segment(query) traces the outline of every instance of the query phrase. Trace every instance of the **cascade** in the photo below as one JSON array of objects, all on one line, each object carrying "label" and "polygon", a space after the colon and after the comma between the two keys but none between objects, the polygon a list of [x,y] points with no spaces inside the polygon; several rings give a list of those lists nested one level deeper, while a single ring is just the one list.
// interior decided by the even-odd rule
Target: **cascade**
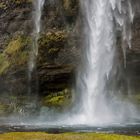
[{"label": "cascade", "polygon": [[[29,63],[28,67],[28,71],[29,87],[28,92],[30,95],[31,91],[31,86],[32,74],[33,72],[36,68],[36,58],[38,54],[38,41],[41,28],[41,19],[42,11],[45,0],[34,0],[33,5],[34,5],[34,9],[35,9],[33,13],[33,21],[34,25],[33,32],[33,40],[32,47],[30,53]],[[38,83],[37,78],[35,78],[36,82],[37,83]],[[36,86],[38,86],[37,84]]]},{"label": "cascade", "polygon": [[[116,68],[114,63],[116,58],[117,37],[117,33],[121,34],[121,42],[124,55],[124,63],[126,60],[126,55],[125,55],[127,47],[131,48],[131,25],[134,16],[130,0],[81,0],[81,9],[83,17],[84,26],[83,37],[84,35],[83,48],[82,65],[79,70],[77,78],[77,91],[81,97],[79,97],[80,101],[78,111],[79,109],[80,114],[78,118],[80,122],[84,124],[99,123],[103,121],[107,122],[116,120],[116,114],[118,119],[122,118],[121,114],[123,114],[124,110],[123,106],[118,102],[115,104],[112,97],[112,101],[108,101],[108,97],[111,100],[109,96],[110,92],[107,85],[110,80],[113,80],[114,76],[111,76],[116,72]],[[119,109],[117,114],[115,113],[117,105]],[[111,84],[108,86],[112,86]]]}]

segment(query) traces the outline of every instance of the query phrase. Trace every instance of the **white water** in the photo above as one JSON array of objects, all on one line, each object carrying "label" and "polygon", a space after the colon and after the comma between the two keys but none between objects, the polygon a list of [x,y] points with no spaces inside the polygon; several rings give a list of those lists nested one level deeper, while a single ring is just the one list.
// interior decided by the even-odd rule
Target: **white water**
[{"label": "white water", "polygon": [[112,77],[115,78],[116,68],[117,63],[116,50],[117,33],[118,31],[121,32],[122,42],[122,47],[124,55],[124,63],[126,60],[126,55],[125,55],[127,47],[131,49],[131,24],[133,20],[134,15],[132,9],[130,0],[81,0],[81,9],[84,19],[84,47],[83,56],[82,67],[80,67],[77,79],[77,90],[81,97],[80,101],[77,100],[78,104],[77,112],[77,118],[75,122],[83,124],[87,124],[89,125],[93,124],[108,123],[117,123],[122,121],[129,116],[130,118],[136,116],[136,112],[134,106],[127,102],[123,101],[119,101],[116,94],[121,91],[113,91],[108,90],[113,88],[111,83],[108,87],[107,85],[111,79],[113,81]]},{"label": "white water", "polygon": [[[107,125],[113,125],[131,123],[136,121],[133,119],[139,118],[136,110],[134,106],[130,103],[119,99],[116,94],[123,94],[120,89],[116,90],[110,82],[115,80],[117,71],[117,64],[120,60],[118,59],[116,54],[117,50],[117,34],[119,32],[121,39],[122,47],[124,58],[124,65],[126,60],[126,49],[131,47],[131,24],[133,21],[134,13],[133,15],[131,4],[129,0],[123,0],[125,1],[117,0],[80,0],[81,10],[84,22],[83,41],[81,44],[83,44],[82,66],[80,66],[77,77],[76,92],[75,94],[79,94],[76,97],[76,105],[73,107],[72,112],[68,112],[61,115],[54,112],[44,108],[40,114],[39,122],[37,123],[43,122],[43,124],[52,125],[73,125],[71,126],[80,125],[90,125],[94,126]],[[130,120],[130,122],[127,121]]]},{"label": "white water", "polygon": [[[33,5],[34,5],[34,9],[35,9],[33,13],[33,24],[34,24],[33,28],[34,26],[33,31],[33,40],[32,47],[30,53],[29,59],[28,72],[28,77],[29,83],[28,94],[32,93],[31,92],[31,83],[33,70],[34,72],[36,69],[36,60],[38,53],[38,41],[40,33],[41,27],[41,21],[42,11],[44,3],[45,0],[34,0]],[[38,83],[37,75],[35,75],[36,79],[35,77],[36,83]],[[36,86],[38,86],[37,84]]]},{"label": "white water", "polygon": [[[120,63],[120,60],[116,54],[119,46],[117,44],[117,34],[119,34],[121,39],[120,43],[122,47],[124,58],[124,65],[126,62],[126,57],[125,53],[127,48],[131,48],[131,25],[134,16],[130,1],[128,0],[120,1],[122,0],[80,0],[81,10],[84,24],[83,37],[84,38],[82,44],[83,44],[82,59],[82,66],[80,66],[77,77],[76,92],[76,103],[73,107],[72,112],[68,112],[63,114],[56,113],[52,110],[50,110],[44,108],[40,114],[39,123],[41,122],[48,125],[56,125],[60,126],[64,125],[73,125],[71,126],[80,125],[89,125],[93,126],[112,125],[116,125],[134,123],[135,119],[139,119],[136,108],[128,101],[120,99],[117,94],[123,94],[120,88],[117,89],[114,87],[115,79],[117,83],[117,78],[116,76],[118,63]],[[110,82],[112,80],[113,84]]]},{"label": "white water", "polygon": [[[125,54],[127,47],[131,48],[131,29],[130,27],[133,20],[133,14],[131,4],[129,0],[123,0],[125,1],[117,0],[81,0],[81,9],[84,19],[84,40],[83,42],[84,46],[82,66],[80,67],[77,78],[77,93],[81,96],[78,96],[77,101],[78,106],[74,107],[74,112],[76,109],[76,113],[72,112],[60,115],[58,112],[58,114],[52,110],[51,111],[47,108],[43,108],[40,113],[39,119],[32,122],[30,119],[30,123],[34,125],[56,125],[60,126],[65,125],[86,125],[99,126],[103,124],[108,124],[106,125],[115,124],[121,124],[122,120],[125,125],[124,119],[128,117],[136,117],[136,112],[134,106],[128,102],[123,101],[119,100],[115,94],[120,91],[114,91],[113,87],[111,87],[113,93],[111,95],[107,85],[109,81],[113,79],[116,72],[116,49],[117,31],[120,31],[122,35],[122,47],[124,55],[124,62],[127,56]],[[34,23],[35,23],[33,36],[34,40],[30,57],[29,70],[29,77],[31,78],[32,71],[34,70],[36,62],[36,57],[38,53],[38,42],[39,35],[41,28],[41,12],[44,4],[44,0],[35,0],[34,5],[35,6]]]},{"label": "white water", "polygon": [[36,66],[36,58],[38,54],[38,41],[41,28],[41,21],[42,11],[44,3],[45,0],[34,0],[34,3],[33,1],[35,11],[33,13],[33,22],[34,26],[32,27],[34,27],[33,34],[33,42],[30,55],[29,66],[29,79],[31,79],[31,75],[33,71]]}]

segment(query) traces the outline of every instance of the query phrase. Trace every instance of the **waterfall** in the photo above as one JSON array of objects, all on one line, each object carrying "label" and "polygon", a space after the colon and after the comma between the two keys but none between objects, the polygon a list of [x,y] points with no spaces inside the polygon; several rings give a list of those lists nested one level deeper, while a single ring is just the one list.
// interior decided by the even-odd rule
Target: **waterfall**
[{"label": "waterfall", "polygon": [[[82,65],[79,70],[77,78],[77,88],[76,86],[77,91],[80,95],[78,99],[80,99],[80,103],[78,104],[78,108],[79,114],[78,121],[81,123],[88,124],[113,121],[119,118],[119,119],[123,117],[123,112],[128,109],[128,104],[122,105],[122,103],[116,101],[114,95],[110,95],[108,86],[107,85],[113,77],[115,81],[114,73],[116,72],[116,68],[115,64],[117,57],[116,58],[117,38],[117,33],[121,34],[121,39],[122,47],[124,55],[124,63],[126,60],[126,55],[125,55],[127,47],[131,48],[131,25],[134,16],[130,0],[81,0],[81,8],[84,24],[84,32],[83,36],[84,40],[83,43],[84,45],[83,50],[82,61]],[[130,116],[131,113],[130,106],[128,111]],[[112,99],[108,96],[113,96]],[[109,86],[113,86],[111,83]],[[118,92],[114,91],[115,94]]]},{"label": "waterfall", "polygon": [[[38,41],[41,28],[41,19],[42,11],[45,0],[34,0],[33,5],[34,5],[34,9],[35,9],[33,13],[33,21],[34,25],[33,28],[34,26],[33,31],[33,41],[31,50],[30,55],[29,61],[29,65],[28,69],[29,68],[28,72],[29,86],[28,93],[32,92],[31,91],[31,86],[32,74],[33,72],[36,68],[36,58],[38,54]],[[37,83],[37,80],[35,77],[36,81]]]}]

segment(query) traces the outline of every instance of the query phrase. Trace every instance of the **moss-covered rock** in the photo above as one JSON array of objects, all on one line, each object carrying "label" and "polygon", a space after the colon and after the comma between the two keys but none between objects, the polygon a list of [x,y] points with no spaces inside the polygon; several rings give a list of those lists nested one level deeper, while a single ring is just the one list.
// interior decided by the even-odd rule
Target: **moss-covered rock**
[{"label": "moss-covered rock", "polygon": [[64,13],[66,18],[69,24],[70,23],[74,23],[74,22],[76,19],[78,14],[79,6],[79,0],[63,0],[63,5],[65,13],[64,11]]},{"label": "moss-covered rock", "polygon": [[[33,0],[12,0],[4,1],[6,0],[1,0],[0,3],[1,22],[0,25],[0,34],[3,34],[0,37],[0,84],[2,85],[0,89],[2,94],[9,94],[20,95],[27,94],[29,80],[28,82],[28,67],[27,65],[29,50],[32,41],[31,41],[30,37],[33,30],[33,22],[31,16],[33,13],[32,4]],[[77,7],[76,2],[72,1],[67,3],[62,0],[54,0],[53,2],[50,0],[46,0],[44,6],[42,14],[41,22],[43,26],[40,28],[42,29],[41,34],[39,41],[39,53],[37,67],[37,72],[35,75],[37,75],[39,80],[39,94],[45,96],[52,92],[58,92],[70,87],[71,79],[74,67],[66,60],[65,64],[60,63],[56,61],[61,51],[61,57],[63,61],[67,58],[66,54],[64,59],[63,54],[68,52],[69,50],[65,53],[65,49],[70,48],[70,44],[67,47],[68,35],[73,29],[76,20],[70,23],[67,19],[67,17],[73,18],[78,14],[73,12],[76,7]],[[36,81],[35,80],[34,72],[32,81]],[[49,66],[50,63],[54,65]],[[30,84],[34,87],[34,84]],[[67,27],[69,25],[72,27]],[[72,56],[70,52],[70,56]]]},{"label": "moss-covered rock", "polygon": [[2,53],[0,55],[0,74],[6,73],[6,72],[8,69],[10,65],[10,64],[6,56]]},{"label": "moss-covered rock", "polygon": [[32,2],[34,0],[11,0],[11,2],[13,2],[17,4],[21,4],[21,3],[25,2],[29,3],[27,2]]},{"label": "moss-covered rock", "polygon": [[8,70],[9,72],[10,68],[12,68],[16,66],[20,66],[24,64],[25,65],[28,59],[29,47],[30,42],[29,38],[25,38],[24,36],[18,36],[14,38],[9,41],[7,46],[3,52],[1,53],[0,54],[0,75],[5,74],[6,74],[7,70]]},{"label": "moss-covered rock", "polygon": [[6,114],[8,110],[8,107],[10,107],[6,104],[4,104],[0,103],[0,114],[1,116]]},{"label": "moss-covered rock", "polygon": [[44,106],[53,107],[64,107],[69,105],[71,101],[71,94],[70,90],[66,89],[62,90],[64,91],[56,92],[49,93],[51,94],[43,98],[42,103]]},{"label": "moss-covered rock", "polygon": [[9,10],[14,7],[15,8],[21,7],[22,5],[29,4],[27,5],[32,4],[32,1],[34,0],[12,0],[4,1],[6,0],[1,0],[0,3],[0,11],[3,12],[7,12],[8,8],[11,8]]},{"label": "moss-covered rock", "polygon": [[50,31],[52,32],[48,32],[45,34],[41,35],[41,38],[39,40],[39,63],[47,62],[50,63],[54,63],[55,58],[57,58],[57,56],[60,50],[63,49],[67,42],[67,36],[68,36],[66,32],[64,31]]}]

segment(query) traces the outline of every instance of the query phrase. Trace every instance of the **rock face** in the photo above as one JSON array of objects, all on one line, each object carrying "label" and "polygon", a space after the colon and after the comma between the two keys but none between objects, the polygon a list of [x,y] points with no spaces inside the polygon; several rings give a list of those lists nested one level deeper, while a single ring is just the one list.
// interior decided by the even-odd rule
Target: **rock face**
[{"label": "rock face", "polygon": [[[51,92],[55,91],[60,91],[71,86],[72,79],[77,61],[79,53],[77,45],[77,36],[78,32],[76,26],[77,26],[78,6],[78,0],[47,0],[44,6],[42,18],[42,30],[40,34],[39,45],[39,54],[37,60],[37,72],[33,72],[32,80],[31,83],[33,91],[34,91],[36,85],[35,80],[38,76],[39,86],[39,91],[40,95],[47,95]],[[29,86],[28,79],[28,66],[29,54],[32,43],[32,34],[33,28],[32,15],[34,11],[32,3],[32,0],[1,0],[0,3],[0,40],[0,88],[2,96],[11,95],[11,96],[18,95],[27,95],[28,90]]]},{"label": "rock face", "polygon": [[139,11],[140,7],[140,2],[138,0],[134,0],[134,6],[133,4],[135,13],[134,21],[132,25],[132,48],[127,50],[127,66],[126,70],[127,72],[128,82],[130,86],[135,93],[140,93],[140,9]]},{"label": "rock face", "polygon": [[[79,29],[80,25],[79,10],[79,0],[46,0],[45,3],[42,16],[42,29],[39,41],[39,54],[37,60],[37,73],[34,73],[32,81],[32,87],[35,87],[34,81],[37,74],[39,82],[39,95],[47,95],[51,92],[55,91],[60,91],[65,89],[71,87],[73,81],[74,73],[76,67],[79,61],[80,55],[80,47],[79,43],[80,37]],[[32,15],[34,12],[32,5],[32,0],[0,0],[0,65],[0,90],[3,95],[9,94],[22,95],[27,93],[28,89],[28,61],[30,48],[32,44]],[[132,43],[132,49],[127,51],[127,66],[126,71],[128,79],[131,83],[133,89],[138,92],[140,91],[139,82],[140,84],[140,18],[140,12],[139,8],[140,3],[139,0],[135,0],[133,3],[136,11],[134,22],[132,26],[132,32],[133,36]]]}]

